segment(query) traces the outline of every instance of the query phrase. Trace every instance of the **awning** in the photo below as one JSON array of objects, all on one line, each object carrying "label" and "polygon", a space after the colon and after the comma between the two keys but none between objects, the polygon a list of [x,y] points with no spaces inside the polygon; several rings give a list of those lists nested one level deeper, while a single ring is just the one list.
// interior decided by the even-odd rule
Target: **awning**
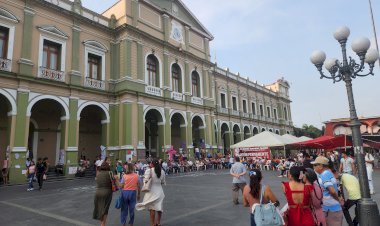
[{"label": "awning", "polygon": [[332,136],[322,136],[311,140],[300,142],[293,143],[286,145],[292,148],[300,148],[321,149],[332,149],[340,147],[352,146],[352,144],[351,139],[343,135],[342,135],[334,137]]}]

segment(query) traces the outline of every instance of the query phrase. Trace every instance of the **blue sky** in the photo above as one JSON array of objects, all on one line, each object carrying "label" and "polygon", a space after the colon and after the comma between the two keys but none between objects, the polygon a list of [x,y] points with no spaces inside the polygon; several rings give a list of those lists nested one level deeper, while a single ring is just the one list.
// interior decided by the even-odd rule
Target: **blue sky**
[{"label": "blue sky", "polygon": [[[317,1],[270,0],[182,0],[204,26],[213,34],[214,39],[211,43],[212,62],[216,61],[221,68],[229,67],[231,71],[257,81],[261,84],[269,84],[282,77],[289,81],[291,85],[290,93],[292,101],[291,106],[293,121],[296,126],[302,126],[302,124],[311,124],[320,128],[323,122],[334,118],[349,117],[348,101],[344,82],[334,84],[329,80],[319,78],[319,73],[309,60],[311,53],[315,50],[322,50],[326,52],[328,58],[341,58],[339,43],[334,39],[333,34],[337,27],[344,25],[350,27],[351,33],[348,42],[348,54],[357,59],[351,48],[351,43],[355,38],[364,36],[369,38],[372,42],[371,48],[375,48],[374,38],[370,16],[368,1],[358,0],[321,0]],[[374,71],[376,75],[362,78],[358,78],[353,81],[353,86],[356,108],[358,116],[380,116],[380,72],[378,61]],[[117,0],[82,0],[82,4],[87,8],[99,13],[111,6]],[[380,0],[372,0],[378,39],[380,45]]]}]

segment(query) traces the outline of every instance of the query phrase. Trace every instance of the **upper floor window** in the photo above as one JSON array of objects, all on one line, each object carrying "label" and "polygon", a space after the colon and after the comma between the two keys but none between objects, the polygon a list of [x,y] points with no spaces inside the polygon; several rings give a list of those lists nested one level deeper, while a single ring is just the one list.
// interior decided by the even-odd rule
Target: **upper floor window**
[{"label": "upper floor window", "polygon": [[0,58],[7,59],[8,48],[9,32],[9,28],[8,28],[1,26],[0,27]]},{"label": "upper floor window", "polygon": [[173,64],[172,67],[172,90],[175,92],[181,93],[182,91],[182,86],[181,69],[178,64]]},{"label": "upper floor window", "polygon": [[61,57],[61,53],[62,45],[58,43],[53,42],[48,40],[44,40],[43,45],[43,54],[42,67],[49,69],[58,71],[61,70],[61,64],[60,66]]},{"label": "upper floor window", "polygon": [[102,80],[102,73],[101,67],[102,57],[89,53],[88,56],[88,77],[92,79],[98,80]]},{"label": "upper floor window", "polygon": [[147,63],[148,81],[148,85],[157,87],[159,86],[158,77],[159,79],[158,72],[158,62],[157,58],[153,55],[152,54],[147,57]]},{"label": "upper floor window", "polygon": [[226,94],[222,93],[221,94],[221,106],[222,108],[226,108]]},{"label": "upper floor window", "polygon": [[267,106],[267,118],[271,118],[271,111],[269,106]]},{"label": "upper floor window", "polygon": [[246,113],[247,113],[247,101],[245,100],[243,100],[243,112]]},{"label": "upper floor window", "polygon": [[273,109],[273,114],[275,119],[277,120],[278,118],[277,113],[277,109]]},{"label": "upper floor window", "polygon": [[264,114],[263,105],[261,105],[259,106],[260,110],[260,116],[264,116]]},{"label": "upper floor window", "polygon": [[284,107],[284,119],[287,120],[288,120],[288,114],[287,109],[288,108]]},{"label": "upper floor window", "polygon": [[192,95],[196,97],[201,97],[200,92],[200,81],[198,73],[195,71],[193,71],[191,76],[192,86]]},{"label": "upper floor window", "polygon": [[237,111],[238,107],[237,106],[237,98],[236,97],[232,97],[232,100],[233,110]]},{"label": "upper floor window", "polygon": [[251,105],[252,109],[252,114],[255,115],[256,115],[256,104],[253,102],[251,103],[252,107]]}]

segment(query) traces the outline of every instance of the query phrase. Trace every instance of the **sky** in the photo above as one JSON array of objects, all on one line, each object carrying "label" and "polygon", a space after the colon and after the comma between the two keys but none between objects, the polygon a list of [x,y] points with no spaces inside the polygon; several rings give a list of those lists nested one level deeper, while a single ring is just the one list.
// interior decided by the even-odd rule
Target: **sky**
[{"label": "sky", "polygon": [[[328,79],[320,79],[320,75],[310,60],[311,53],[315,50],[322,50],[326,52],[327,59],[332,58],[342,59],[340,46],[333,36],[334,31],[341,26],[347,26],[352,31],[347,44],[348,55],[359,61],[356,55],[351,49],[351,43],[356,38],[365,36],[371,40],[371,48],[376,48],[369,8],[368,0],[321,0],[317,1],[305,0],[182,0],[202,24],[210,31],[214,38],[210,43],[211,60],[223,68],[229,68],[231,72],[237,73],[252,80],[257,80],[259,84],[270,84],[283,77],[290,83],[291,110],[294,126],[301,127],[304,123],[321,128],[324,122],[333,119],[350,117],[347,94],[344,82],[334,83]],[[380,116],[380,73],[379,62],[377,62],[374,70],[375,76],[359,77],[353,80],[353,89],[357,115],[365,117]],[[99,13],[113,5],[118,0],[82,0],[83,6]],[[380,0],[372,0],[372,4],[379,45],[380,43]]]}]

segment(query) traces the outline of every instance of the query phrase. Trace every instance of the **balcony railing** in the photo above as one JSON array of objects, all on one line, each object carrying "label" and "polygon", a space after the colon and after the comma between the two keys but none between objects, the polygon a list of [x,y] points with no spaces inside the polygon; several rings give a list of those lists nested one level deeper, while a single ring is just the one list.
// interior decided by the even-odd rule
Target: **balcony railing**
[{"label": "balcony railing", "polygon": [[172,92],[171,93],[171,98],[178,101],[183,101],[183,95],[184,94],[180,93],[174,91]]},{"label": "balcony railing", "polygon": [[105,90],[105,81],[99,80],[94,79],[86,77],[84,82],[84,86],[97,89],[104,90]]},{"label": "balcony railing", "polygon": [[240,112],[236,110],[233,110],[232,108],[231,113],[232,115],[236,116],[240,116],[239,112],[240,114]]},{"label": "balcony railing", "polygon": [[54,70],[43,67],[40,67],[40,72],[38,76],[39,77],[52,80],[63,82],[65,82],[65,75],[63,71]]},{"label": "balcony railing", "polygon": [[10,73],[11,69],[11,65],[12,61],[8,59],[6,59],[0,58],[0,70],[5,71],[9,71]]},{"label": "balcony railing", "polygon": [[219,107],[218,109],[220,113],[227,114],[228,114],[228,109],[227,108]]},{"label": "balcony railing", "polygon": [[242,112],[242,117],[249,118],[249,113],[246,113]]},{"label": "balcony railing", "polygon": [[152,86],[147,86],[145,87],[145,91],[148,95],[149,94],[162,97],[162,92],[161,88]]},{"label": "balcony railing", "polygon": [[199,97],[194,97],[194,95],[191,99],[191,103],[199,105],[203,105],[203,99]]}]

